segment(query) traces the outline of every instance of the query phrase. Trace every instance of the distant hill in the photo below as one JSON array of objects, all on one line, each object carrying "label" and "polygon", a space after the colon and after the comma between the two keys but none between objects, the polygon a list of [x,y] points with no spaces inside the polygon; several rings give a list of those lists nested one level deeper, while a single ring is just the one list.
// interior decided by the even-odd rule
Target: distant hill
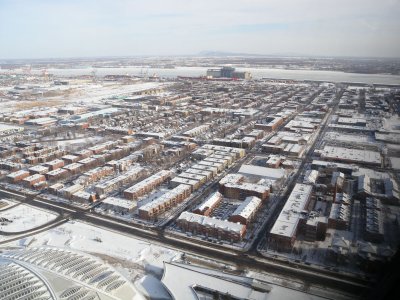
[{"label": "distant hill", "polygon": [[208,51],[202,51],[197,54],[199,56],[208,56],[213,57],[211,56],[219,57],[238,56],[247,56],[245,57],[254,56],[267,56],[265,55],[259,54],[241,53],[230,52],[216,51],[210,51],[206,50]]}]

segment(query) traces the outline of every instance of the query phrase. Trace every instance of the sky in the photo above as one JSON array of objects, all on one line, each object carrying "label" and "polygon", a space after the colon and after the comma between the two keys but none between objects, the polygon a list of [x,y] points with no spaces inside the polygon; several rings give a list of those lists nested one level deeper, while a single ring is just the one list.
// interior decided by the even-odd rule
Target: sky
[{"label": "sky", "polygon": [[74,57],[156,55],[195,55],[203,51],[215,51],[271,55],[347,56],[358,57],[400,57],[400,0],[201,0],[0,0],[0,59],[19,58],[51,58]]}]

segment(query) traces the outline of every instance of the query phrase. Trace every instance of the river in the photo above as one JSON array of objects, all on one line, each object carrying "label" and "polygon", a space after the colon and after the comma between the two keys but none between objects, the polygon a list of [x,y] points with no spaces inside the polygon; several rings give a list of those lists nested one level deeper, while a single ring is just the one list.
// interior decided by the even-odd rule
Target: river
[{"label": "river", "polygon": [[[347,73],[338,71],[301,70],[274,69],[267,68],[237,68],[238,71],[250,71],[255,79],[266,78],[282,79],[305,80],[337,82],[347,82],[353,83],[376,84],[400,85],[400,75]],[[161,77],[170,78],[174,78],[178,76],[205,76],[208,67],[177,67],[173,69],[153,68],[131,66],[129,67],[96,68],[96,72],[97,76],[114,75],[127,75],[142,76],[147,72],[148,77],[155,74]],[[85,68],[73,68],[63,69],[49,68],[47,73],[62,77],[66,77],[84,75],[91,75],[93,70],[92,66]],[[39,74],[43,71],[37,70],[32,70],[32,74]],[[10,71],[0,69],[0,73],[6,73]]]}]

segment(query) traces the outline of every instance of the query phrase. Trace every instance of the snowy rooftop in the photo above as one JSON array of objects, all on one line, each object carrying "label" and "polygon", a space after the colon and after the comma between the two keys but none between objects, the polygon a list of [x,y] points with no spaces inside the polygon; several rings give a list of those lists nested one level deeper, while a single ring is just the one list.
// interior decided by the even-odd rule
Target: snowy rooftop
[{"label": "snowy rooftop", "polygon": [[224,295],[228,295],[232,298],[239,299],[254,299],[265,300],[269,299],[267,291],[271,288],[266,283],[263,292],[253,289],[252,284],[252,280],[246,280],[237,276],[232,276],[219,272],[218,273],[208,269],[175,263],[165,263],[164,268],[165,270],[163,275],[162,282],[167,288],[174,299],[182,299],[189,300],[202,299],[201,294],[197,294],[196,289],[200,288],[203,290],[207,290],[212,294],[214,290]]},{"label": "snowy rooftop", "polygon": [[347,221],[351,220],[350,219],[350,208],[348,205],[344,204],[333,203],[331,209],[329,217],[331,219]]},{"label": "snowy rooftop", "polygon": [[257,197],[253,196],[251,197],[247,197],[236,209],[233,213],[232,215],[237,215],[241,216],[246,219],[254,213],[262,203],[262,200]]},{"label": "snowy rooftop", "polygon": [[299,221],[301,217],[300,213],[305,209],[312,191],[312,186],[305,184],[296,184],[292,191],[274,225],[270,232],[272,234],[280,235],[282,236],[291,237],[295,234],[297,227]]},{"label": "snowy rooftop", "polygon": [[273,168],[269,168],[251,165],[247,165],[243,164],[240,169],[239,173],[247,175],[251,175],[263,177],[272,180],[276,180],[282,178],[285,174],[285,170],[283,169]]},{"label": "snowy rooftop", "polygon": [[136,202],[120,198],[114,197],[106,197],[102,202],[102,203],[119,208],[128,209],[134,209],[136,206]]},{"label": "snowy rooftop", "polygon": [[346,148],[329,146],[325,146],[322,152],[322,157],[327,158],[331,158],[340,160],[344,160],[355,161],[365,163],[376,164],[381,165],[381,156],[379,152],[364,150]]},{"label": "snowy rooftop", "polygon": [[239,223],[234,223],[229,221],[200,215],[196,214],[186,211],[183,211],[177,220],[185,220],[190,223],[196,223],[201,224],[207,227],[215,228],[220,229],[224,231],[239,233],[243,232],[245,229],[245,225],[243,225]]},{"label": "snowy rooftop", "polygon": [[170,201],[178,195],[184,194],[188,192],[190,192],[191,188],[189,185],[183,184],[179,185],[173,189],[168,191],[159,197],[150,202],[149,202],[144,205],[140,207],[140,210],[145,211],[150,211],[153,209]]},{"label": "snowy rooftop", "polygon": [[218,192],[216,192],[212,194],[208,198],[197,207],[200,211],[204,211],[207,207],[208,208],[212,207],[215,203],[220,201],[222,198],[222,194]]},{"label": "snowy rooftop", "polygon": [[29,175],[29,172],[25,170],[21,170],[14,172],[7,175],[8,176],[6,177],[13,178],[24,175]]},{"label": "snowy rooftop", "polygon": [[127,192],[131,192],[133,193],[138,191],[144,187],[147,186],[155,185],[156,183],[166,177],[169,177],[171,174],[171,172],[167,170],[162,170],[157,173],[147,178],[136,184],[125,190]]}]

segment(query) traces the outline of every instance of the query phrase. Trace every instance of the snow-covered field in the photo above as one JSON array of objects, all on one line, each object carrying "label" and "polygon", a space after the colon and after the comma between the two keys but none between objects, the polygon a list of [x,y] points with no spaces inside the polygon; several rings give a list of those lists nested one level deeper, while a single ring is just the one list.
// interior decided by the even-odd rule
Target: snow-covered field
[{"label": "snow-covered field", "polygon": [[15,202],[9,199],[0,199],[0,211],[7,209],[8,209],[13,206],[14,206],[18,203],[16,202]]},{"label": "snow-covered field", "polygon": [[[70,248],[89,253],[98,257],[110,264],[134,283],[141,293],[148,296],[153,299],[168,299],[169,295],[160,281],[163,271],[164,262],[180,262],[191,261],[195,264],[203,263],[216,269],[225,269],[229,266],[222,264],[218,266],[212,261],[203,258],[190,255],[184,256],[182,252],[159,245],[150,243],[146,241],[82,222],[74,221],[69,222],[57,227],[41,233],[2,245],[2,248],[27,247],[37,247],[45,245]],[[311,299],[316,300],[321,298],[289,289],[301,289],[303,283],[292,281],[289,277],[287,280],[267,274],[249,271],[246,275],[273,283],[273,291],[271,299]],[[340,297],[336,299],[344,299]]]},{"label": "snow-covered field", "polygon": [[129,85],[113,84],[96,84],[86,85],[81,87],[79,95],[74,95],[70,100],[74,102],[78,102],[93,103],[97,102],[104,98],[121,95],[128,95],[131,93],[148,89],[156,88],[164,86],[170,83],[147,82],[142,83],[137,83]]},{"label": "snow-covered field", "polygon": [[9,232],[16,232],[28,230],[44,224],[55,219],[57,215],[46,211],[34,208],[24,204],[22,204],[15,207],[5,211],[0,211],[0,217],[8,220],[12,222],[4,222],[0,224],[0,231]]},{"label": "snow-covered field", "polygon": [[10,243],[6,246],[27,246],[31,247],[45,245],[73,248],[84,252],[91,253],[102,258],[117,267],[131,267],[135,269],[135,272],[140,274],[132,274],[134,279],[137,275],[142,275],[149,273],[159,276],[162,274],[163,265],[163,261],[175,261],[180,260],[181,254],[180,252],[152,244],[142,240],[130,237],[125,235],[77,221],[71,221],[65,224],[28,238]]},{"label": "snow-covered field", "polygon": [[[72,84],[59,90],[60,95],[57,95],[37,100],[43,101],[48,106],[54,102],[54,105],[63,105],[63,103],[73,104],[74,103],[90,103],[88,104],[101,103],[101,99],[109,98],[115,96],[129,95],[132,93],[144,90],[162,87],[170,85],[172,83],[148,82],[140,82],[131,84],[109,83],[86,83],[85,85],[79,84]],[[17,104],[25,103],[29,105],[30,101],[10,100],[1,102],[3,113],[15,111]],[[47,90],[53,90],[50,86]],[[12,89],[10,86],[8,89]]]}]

